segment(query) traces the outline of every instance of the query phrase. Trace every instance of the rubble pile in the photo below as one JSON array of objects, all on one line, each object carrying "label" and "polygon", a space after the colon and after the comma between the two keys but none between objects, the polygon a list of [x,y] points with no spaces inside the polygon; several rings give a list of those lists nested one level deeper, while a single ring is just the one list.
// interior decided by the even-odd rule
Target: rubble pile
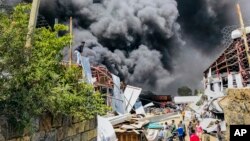
[{"label": "rubble pile", "polygon": [[177,117],[179,115],[175,112],[170,112],[168,113],[163,111],[167,111],[165,107],[162,111],[157,108],[152,108],[152,112],[153,111],[157,113],[148,113],[144,115],[132,114],[128,114],[120,116],[110,117],[109,120],[113,127],[118,139],[126,138],[130,140],[130,141],[135,140],[137,140],[134,138],[144,138],[142,139],[137,139],[141,141],[146,140],[150,140],[150,138],[156,139],[158,136],[159,129],[163,129],[163,124],[159,123],[169,119]]},{"label": "rubble pile", "polygon": [[118,125],[113,125],[115,131],[118,132],[122,133],[126,132],[130,133],[128,132],[136,132],[134,133],[139,134],[143,132],[143,127],[150,122],[149,121],[149,120],[143,118],[139,118],[135,115],[133,116],[132,116],[131,120],[127,121],[125,121],[122,123],[116,124]]},{"label": "rubble pile", "polygon": [[220,102],[220,104],[223,109],[226,123],[227,123],[227,139],[229,136],[229,125],[243,124],[247,125],[250,124],[250,88],[240,89],[236,88],[238,89],[228,89],[227,92],[227,96],[223,98]]}]

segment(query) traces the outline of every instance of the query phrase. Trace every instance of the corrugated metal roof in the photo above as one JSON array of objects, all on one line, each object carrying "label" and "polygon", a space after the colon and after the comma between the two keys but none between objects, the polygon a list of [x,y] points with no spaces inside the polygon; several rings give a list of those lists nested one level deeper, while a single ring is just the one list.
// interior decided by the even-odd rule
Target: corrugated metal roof
[{"label": "corrugated metal roof", "polygon": [[174,96],[174,101],[176,104],[191,103],[196,102],[200,100],[201,96],[176,96],[175,98]]}]

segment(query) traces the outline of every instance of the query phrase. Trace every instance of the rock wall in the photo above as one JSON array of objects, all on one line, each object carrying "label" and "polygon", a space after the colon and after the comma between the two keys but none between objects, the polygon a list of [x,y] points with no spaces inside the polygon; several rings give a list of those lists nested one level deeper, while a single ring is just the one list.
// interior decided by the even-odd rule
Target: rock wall
[{"label": "rock wall", "polygon": [[33,125],[34,130],[33,132],[29,132],[25,131],[22,133],[20,133],[8,124],[4,118],[0,119],[0,141],[96,141],[97,139],[97,119],[95,118],[91,120],[87,120],[83,121],[70,117],[61,116],[53,117],[53,116],[49,114],[45,114],[38,119],[34,120]]},{"label": "rock wall", "polygon": [[227,96],[220,101],[220,104],[223,109],[227,126],[227,132],[226,139],[229,140],[229,137],[230,125],[245,124],[250,124],[250,89],[228,89],[227,92]]}]

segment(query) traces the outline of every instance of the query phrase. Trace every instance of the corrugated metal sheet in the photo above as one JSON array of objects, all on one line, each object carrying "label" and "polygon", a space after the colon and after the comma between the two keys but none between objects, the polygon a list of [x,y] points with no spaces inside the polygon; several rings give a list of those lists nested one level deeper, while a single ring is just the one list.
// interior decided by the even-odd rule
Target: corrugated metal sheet
[{"label": "corrugated metal sheet", "polygon": [[201,96],[175,96],[174,98],[174,102],[177,104],[188,103],[195,103],[200,100]]}]

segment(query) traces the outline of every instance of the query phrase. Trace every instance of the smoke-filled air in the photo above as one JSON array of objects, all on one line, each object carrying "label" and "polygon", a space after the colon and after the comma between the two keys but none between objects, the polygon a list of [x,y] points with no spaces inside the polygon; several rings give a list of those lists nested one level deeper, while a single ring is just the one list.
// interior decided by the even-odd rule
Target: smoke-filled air
[{"label": "smoke-filled air", "polygon": [[[201,88],[203,83],[201,83],[203,72],[220,52],[227,47],[222,45],[222,37],[221,30],[228,25],[238,24],[234,5],[236,0],[222,0],[214,2],[213,0],[41,0],[40,14],[44,16],[49,23],[53,24],[55,18],[58,18],[60,23],[68,24],[70,15],[73,17],[74,30],[74,47],[78,46],[81,41],[85,41],[84,55],[89,57],[92,65],[104,65],[113,73],[117,75],[128,84],[140,87],[158,94],[165,95],[163,94],[175,95],[180,86],[187,85],[193,89]],[[249,13],[245,7],[249,6],[250,2],[247,0],[240,0],[242,7],[246,20]],[[11,0],[12,3],[22,0]],[[65,59],[68,59],[67,55],[65,50]],[[92,1],[100,1],[95,3]]]},{"label": "smoke-filled air", "polygon": [[84,51],[84,55],[90,57],[91,64],[96,65],[104,65],[113,73],[117,75],[128,84],[141,87],[145,90],[149,90],[158,93],[167,93],[167,86],[175,79],[173,75],[171,75],[173,69],[172,64],[172,50],[169,44],[170,40],[175,40],[176,44],[182,45],[185,42],[181,40],[180,31],[180,26],[177,20],[179,13],[177,7],[177,2],[173,0],[104,0],[100,3],[93,3],[93,0],[74,0],[70,1],[66,0],[56,1],[43,1],[44,6],[51,2],[50,8],[57,9],[54,14],[59,16],[59,18],[73,16],[74,22],[74,29],[75,45],[79,45],[80,41],[85,41],[86,43]]}]

